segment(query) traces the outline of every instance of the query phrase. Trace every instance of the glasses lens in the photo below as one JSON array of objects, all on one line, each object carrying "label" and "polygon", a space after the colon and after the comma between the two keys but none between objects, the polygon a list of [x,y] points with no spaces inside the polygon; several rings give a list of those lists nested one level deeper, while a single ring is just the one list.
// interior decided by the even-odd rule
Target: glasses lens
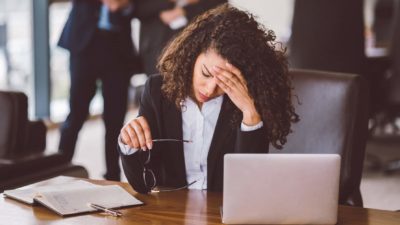
[{"label": "glasses lens", "polygon": [[153,189],[156,185],[156,179],[154,173],[151,169],[144,168],[143,175],[144,182],[146,186],[147,187],[151,189]]}]

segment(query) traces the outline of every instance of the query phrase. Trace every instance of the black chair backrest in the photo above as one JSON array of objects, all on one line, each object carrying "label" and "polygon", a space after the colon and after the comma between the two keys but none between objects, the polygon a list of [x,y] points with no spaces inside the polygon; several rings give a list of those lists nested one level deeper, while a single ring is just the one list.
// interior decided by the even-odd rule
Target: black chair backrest
[{"label": "black chair backrest", "polygon": [[311,69],[351,73],[362,74],[365,59],[364,48],[364,32],[363,9],[363,0],[337,0],[331,1],[309,0],[296,0],[295,2],[292,23],[292,29],[289,46],[290,46],[290,51],[289,55],[290,65],[294,68]]},{"label": "black chair backrest", "polygon": [[362,201],[359,187],[361,179],[363,162],[367,135],[367,123],[368,119],[366,90],[364,82],[359,75],[306,70],[291,70],[290,73],[293,78],[294,96],[293,100],[297,111],[300,117],[300,121],[292,126],[293,133],[290,134],[287,141],[282,150],[271,149],[271,153],[334,153],[338,154],[342,157],[341,164],[341,176],[339,200],[341,204],[346,204],[362,206]]},{"label": "black chair backrest", "polygon": [[27,97],[24,93],[18,92],[0,91],[0,158],[5,159],[16,159],[36,154],[40,154],[45,150],[46,144],[46,135],[47,129],[43,121],[28,121],[28,102]]},{"label": "black chair backrest", "polygon": [[25,138],[26,137],[25,132],[26,132],[28,119],[27,114],[27,98],[25,94],[18,92],[14,92],[0,91],[0,154],[0,158],[11,158],[17,155],[21,154],[25,147],[24,145],[26,141]]}]

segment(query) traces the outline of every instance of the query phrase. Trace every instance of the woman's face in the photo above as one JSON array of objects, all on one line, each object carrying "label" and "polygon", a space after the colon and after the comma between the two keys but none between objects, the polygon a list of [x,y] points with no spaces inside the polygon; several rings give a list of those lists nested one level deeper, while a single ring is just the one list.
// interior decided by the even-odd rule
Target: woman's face
[{"label": "woman's face", "polygon": [[224,94],[221,88],[217,85],[216,80],[213,74],[214,74],[213,66],[218,66],[216,67],[224,68],[227,61],[214,51],[214,50],[210,49],[205,52],[206,53],[201,53],[197,58],[195,63],[193,77],[193,84],[192,82],[193,88],[193,96],[200,107],[204,102],[208,101],[213,98],[215,98]]}]

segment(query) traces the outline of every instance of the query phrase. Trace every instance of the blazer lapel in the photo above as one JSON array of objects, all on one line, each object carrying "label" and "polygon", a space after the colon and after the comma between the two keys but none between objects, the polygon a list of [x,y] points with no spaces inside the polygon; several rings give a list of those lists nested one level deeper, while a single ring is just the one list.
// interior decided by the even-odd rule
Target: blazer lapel
[{"label": "blazer lapel", "polygon": [[[160,137],[163,138],[174,138],[181,139],[183,135],[182,126],[182,116],[181,111],[177,109],[175,105],[174,105],[168,101],[164,101],[163,108],[163,115],[162,115],[164,123],[164,131],[168,131],[163,133],[164,137]],[[183,149],[183,144],[179,147]]]},{"label": "blazer lapel", "polygon": [[[168,101],[164,101],[163,108],[163,116],[164,126],[164,131],[162,135],[165,135],[160,138],[166,138],[181,139],[183,138],[182,123],[182,115],[180,110],[178,110],[174,104]],[[182,171],[182,174],[176,175],[179,176],[179,180],[182,180],[183,184],[186,184],[186,171],[184,158],[183,147],[183,143],[169,143],[170,149],[170,159],[175,161],[176,171]]]},{"label": "blazer lapel", "polygon": [[214,170],[216,166],[218,155],[222,153],[224,148],[223,147],[224,143],[226,139],[226,136],[232,132],[232,128],[230,124],[232,116],[232,109],[229,108],[228,101],[228,97],[224,95],[224,99],[214,132],[208,156],[208,181],[214,180],[213,179]]}]

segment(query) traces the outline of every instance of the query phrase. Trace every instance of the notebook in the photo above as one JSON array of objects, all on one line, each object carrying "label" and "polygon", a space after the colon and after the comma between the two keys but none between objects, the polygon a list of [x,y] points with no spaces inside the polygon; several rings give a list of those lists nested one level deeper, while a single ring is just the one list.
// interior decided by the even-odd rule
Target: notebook
[{"label": "notebook", "polygon": [[340,167],[340,156],[335,154],[226,154],[224,160],[224,168],[222,222],[228,224],[336,224],[337,220]]},{"label": "notebook", "polygon": [[118,185],[96,185],[86,181],[80,180],[72,180],[68,177],[61,176],[53,179],[35,183],[35,184],[12,190],[8,190],[4,191],[4,196],[32,205],[37,203],[46,207],[58,214],[62,216],[67,216],[81,213],[97,211],[97,210],[89,206],[88,203],[94,203],[109,208],[118,208],[144,204],[134,197]]}]

